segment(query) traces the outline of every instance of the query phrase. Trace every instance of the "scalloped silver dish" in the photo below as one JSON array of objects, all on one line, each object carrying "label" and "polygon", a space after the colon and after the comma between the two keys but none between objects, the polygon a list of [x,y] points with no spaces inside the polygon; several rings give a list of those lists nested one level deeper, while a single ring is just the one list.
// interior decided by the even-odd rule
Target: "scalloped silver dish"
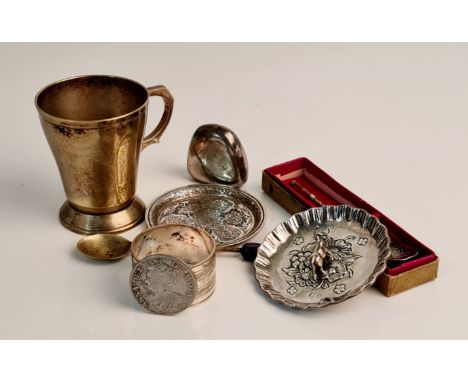
[{"label": "scalloped silver dish", "polygon": [[150,205],[146,212],[145,220],[148,227],[152,227],[165,224],[185,224],[206,230],[215,240],[218,251],[244,242],[256,234],[260,229],[264,220],[264,211],[260,202],[250,194],[235,187],[212,184],[206,185],[190,185],[172,190],[155,199]]},{"label": "scalloped silver dish", "polygon": [[391,254],[390,241],[386,227],[377,219],[363,210],[343,205],[314,208],[295,214],[287,221],[278,225],[265,239],[259,248],[254,265],[256,278],[263,290],[273,299],[293,308],[302,309],[320,308],[332,304],[339,303],[355,296],[374,283],[378,275],[384,271],[387,260]]}]

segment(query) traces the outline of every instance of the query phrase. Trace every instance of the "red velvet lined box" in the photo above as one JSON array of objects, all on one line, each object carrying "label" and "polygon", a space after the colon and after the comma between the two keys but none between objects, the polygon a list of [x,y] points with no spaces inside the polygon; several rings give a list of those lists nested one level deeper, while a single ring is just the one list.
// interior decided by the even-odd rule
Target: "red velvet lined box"
[{"label": "red velvet lined box", "polygon": [[[435,253],[375,208],[340,184],[306,158],[299,158],[269,168],[263,171],[262,189],[292,214],[318,205],[301,190],[301,186],[310,193],[315,195],[318,200],[325,204],[334,205],[346,204],[355,207],[364,209],[377,218],[387,227],[392,242],[396,245],[412,247],[418,250],[418,256],[402,263],[390,262],[385,271],[377,280],[376,285],[385,295],[389,296],[399,293],[436,278],[438,267],[438,258]],[[290,185],[295,180],[298,184]]]}]

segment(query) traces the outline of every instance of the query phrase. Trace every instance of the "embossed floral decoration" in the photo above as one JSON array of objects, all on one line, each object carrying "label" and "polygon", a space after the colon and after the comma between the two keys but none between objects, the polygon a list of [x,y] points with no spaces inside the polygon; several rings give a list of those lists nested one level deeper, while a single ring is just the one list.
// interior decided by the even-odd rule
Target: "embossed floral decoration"
[{"label": "embossed floral decoration", "polygon": [[358,242],[357,243],[358,245],[363,246],[367,245],[368,241],[368,239],[366,238],[359,238]]},{"label": "embossed floral decoration", "polygon": [[[356,236],[348,236],[342,239],[335,239],[328,233],[317,233],[315,236],[315,241],[305,244],[300,250],[293,250],[289,252],[290,257],[288,266],[282,269],[291,279],[286,282],[290,285],[286,292],[291,295],[298,292],[300,288],[308,288],[314,290],[321,288],[328,288],[330,284],[343,279],[351,278],[353,274],[352,266],[360,256],[353,254],[351,241],[355,240]],[[337,294],[345,293],[346,288],[345,284],[339,284],[335,286],[334,292]],[[300,237],[296,237],[293,244],[300,245],[297,241]]]},{"label": "embossed floral decoration", "polygon": [[345,284],[337,284],[334,289],[334,293],[338,295],[339,295],[345,292],[346,291],[346,287]]},{"label": "embossed floral decoration", "polygon": [[297,236],[296,238],[295,236],[294,243],[296,245],[300,245],[304,243],[304,241],[303,237],[299,236]]}]

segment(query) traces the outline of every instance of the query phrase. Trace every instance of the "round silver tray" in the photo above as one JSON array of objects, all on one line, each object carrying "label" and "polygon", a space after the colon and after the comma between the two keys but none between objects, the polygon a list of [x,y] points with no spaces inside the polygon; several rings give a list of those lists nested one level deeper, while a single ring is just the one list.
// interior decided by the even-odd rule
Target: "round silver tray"
[{"label": "round silver tray", "polygon": [[234,187],[211,184],[212,185],[191,185],[175,189],[164,194],[153,201],[147,209],[145,218],[148,227],[166,224],[184,224],[193,226],[203,229],[212,235],[217,245],[217,250],[222,250],[244,242],[256,234],[262,226],[264,219],[263,207],[258,200],[246,192]]},{"label": "round silver tray", "polygon": [[291,307],[302,309],[318,308],[341,302],[358,294],[367,287],[374,283],[378,275],[384,271],[387,260],[391,253],[390,242],[386,227],[364,210],[342,205],[313,208],[294,215],[287,221],[278,225],[265,239],[259,248],[254,264],[256,277],[261,287],[270,297]]}]

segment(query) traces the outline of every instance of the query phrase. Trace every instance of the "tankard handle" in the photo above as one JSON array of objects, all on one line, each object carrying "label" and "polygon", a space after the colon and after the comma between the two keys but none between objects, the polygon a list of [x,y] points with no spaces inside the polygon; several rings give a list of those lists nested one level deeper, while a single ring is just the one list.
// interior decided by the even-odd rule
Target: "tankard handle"
[{"label": "tankard handle", "polygon": [[159,96],[163,98],[164,104],[164,111],[160,121],[154,130],[149,134],[143,138],[142,146],[142,150],[148,146],[154,143],[159,143],[160,138],[164,132],[171,118],[173,107],[174,100],[172,95],[166,87],[162,85],[158,85],[147,88],[149,96]]}]

